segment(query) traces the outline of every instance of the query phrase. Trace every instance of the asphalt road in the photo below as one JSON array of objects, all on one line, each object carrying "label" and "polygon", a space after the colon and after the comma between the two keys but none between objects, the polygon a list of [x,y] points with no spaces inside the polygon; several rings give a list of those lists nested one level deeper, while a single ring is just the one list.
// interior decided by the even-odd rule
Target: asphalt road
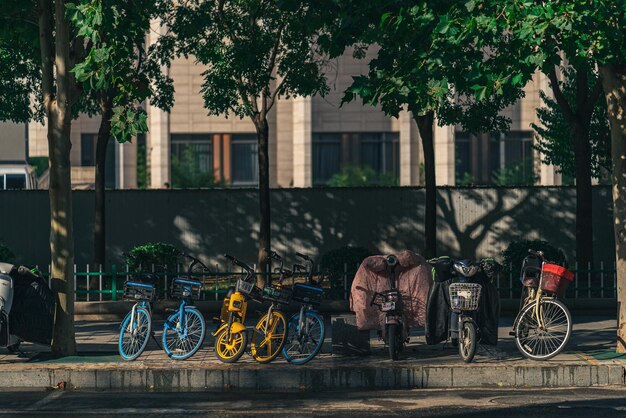
[{"label": "asphalt road", "polygon": [[194,415],[199,416],[264,416],[281,417],[286,416],[349,417],[400,416],[433,417],[525,417],[626,417],[626,388],[583,388],[579,389],[500,390],[426,390],[358,392],[310,393],[134,393],[54,391],[44,392],[3,392],[0,396],[0,415],[5,416],[161,416],[173,417]]}]

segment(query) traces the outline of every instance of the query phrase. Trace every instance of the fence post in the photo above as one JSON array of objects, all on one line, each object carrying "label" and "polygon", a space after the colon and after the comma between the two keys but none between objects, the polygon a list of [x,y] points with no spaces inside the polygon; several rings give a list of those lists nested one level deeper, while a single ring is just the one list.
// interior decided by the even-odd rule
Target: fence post
[{"label": "fence post", "polygon": [[[102,264],[100,264],[99,269],[99,300],[102,301],[103,299],[103,268]],[[126,270],[128,271],[128,266]]]},{"label": "fence post", "polygon": [[[168,290],[167,281],[168,275],[167,273],[169,269],[170,268],[166,265],[165,264],[164,281],[164,291],[165,295],[163,296],[167,297],[167,288]],[[192,277],[188,277],[188,279],[192,279]],[[190,276],[192,273],[193,272],[190,272]]]},{"label": "fence post", "polygon": [[214,271],[216,272],[215,279],[215,301],[218,301],[218,284],[220,276],[219,275],[219,265],[217,262],[215,265],[216,270]]},{"label": "fence post", "polygon": [[74,273],[73,278],[74,276],[74,300],[76,300],[77,282],[77,277],[76,275],[77,271],[77,267],[75,263],[74,265],[74,270],[73,268]]},{"label": "fence post", "polygon": [[112,282],[111,286],[112,294],[112,300],[115,301],[117,300],[117,276],[116,265],[112,263],[111,270],[111,276]]},{"label": "fence post", "polygon": [[86,266],[86,289],[87,291],[86,296],[86,300],[90,302],[90,266],[88,263]]},{"label": "fence post", "polygon": [[602,260],[600,263],[600,270],[601,276],[600,274],[601,282],[601,298],[604,298],[604,264]]}]

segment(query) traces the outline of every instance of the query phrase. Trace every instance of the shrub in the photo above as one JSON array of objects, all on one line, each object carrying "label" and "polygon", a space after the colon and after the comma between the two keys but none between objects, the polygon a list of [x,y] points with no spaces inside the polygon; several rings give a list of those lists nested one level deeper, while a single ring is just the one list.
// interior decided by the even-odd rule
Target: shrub
[{"label": "shrub", "polygon": [[15,260],[15,256],[13,252],[5,245],[0,240],[0,262],[2,262],[13,263]]},{"label": "shrub", "polygon": [[566,264],[566,258],[563,250],[552,245],[545,241],[539,240],[522,240],[512,242],[502,253],[504,268],[507,273],[511,271],[515,274],[520,272],[522,263],[525,257],[529,255],[528,250],[531,249],[538,251],[543,251],[547,261],[555,262],[559,264]]},{"label": "shrub", "polygon": [[319,266],[321,271],[329,277],[331,288],[337,290],[343,289],[343,278],[345,271],[345,267],[347,264],[348,279],[350,283],[354,277],[356,270],[362,261],[367,257],[373,254],[368,248],[347,246],[325,252],[320,259]]},{"label": "shrub", "polygon": [[150,272],[154,264],[154,271],[158,273],[174,270],[178,264],[180,259],[180,252],[177,248],[170,244],[162,243],[147,243],[147,244],[136,246],[127,254],[125,254],[125,261],[130,271],[135,272]]},{"label": "shrub", "polygon": [[339,187],[377,186],[398,186],[398,178],[388,173],[379,173],[367,165],[363,167],[357,166],[346,166],[339,172],[332,176],[328,182],[328,186]]}]

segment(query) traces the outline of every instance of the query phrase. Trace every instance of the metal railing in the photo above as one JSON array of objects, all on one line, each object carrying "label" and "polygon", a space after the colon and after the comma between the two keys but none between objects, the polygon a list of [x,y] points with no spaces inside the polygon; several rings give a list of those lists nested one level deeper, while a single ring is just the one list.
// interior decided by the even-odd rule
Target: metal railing
[{"label": "metal railing", "polygon": [[[101,267],[96,271],[91,270],[88,264],[81,272],[75,264],[74,268],[74,286],[77,301],[116,301],[122,299],[124,281],[141,276],[127,267],[112,264],[107,272]],[[617,276],[615,263],[607,263],[601,262],[598,269],[589,265],[584,269],[577,267],[571,270],[575,273],[574,282],[568,287],[566,298],[602,298],[611,299],[616,298]],[[198,273],[192,273],[191,277],[198,279],[204,283],[200,300],[221,300],[231,287],[235,286],[237,279],[244,275],[244,271],[234,271],[231,266],[222,272],[216,264],[213,271]],[[333,275],[325,274],[318,270],[314,275],[315,280],[321,279],[327,300],[348,300],[351,284],[359,265],[351,267],[344,263],[343,273],[337,272]],[[519,299],[522,287],[517,273],[508,268],[509,273],[501,273],[495,283],[502,299]],[[181,266],[157,272],[152,265],[147,271],[155,278],[159,297],[166,298],[172,278],[188,275],[186,269]],[[307,273],[286,279],[287,284],[295,282],[300,278],[306,277]],[[278,276],[269,272],[255,273],[275,280]],[[48,271],[43,273],[50,283],[50,267]]]}]

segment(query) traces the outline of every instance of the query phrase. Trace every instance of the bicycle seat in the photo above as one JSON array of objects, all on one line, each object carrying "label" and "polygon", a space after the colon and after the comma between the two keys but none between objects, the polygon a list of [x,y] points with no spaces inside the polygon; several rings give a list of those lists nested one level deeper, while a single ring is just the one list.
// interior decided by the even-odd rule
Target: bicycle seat
[{"label": "bicycle seat", "polygon": [[465,277],[471,277],[475,275],[479,271],[479,267],[470,260],[456,260],[453,264],[453,268],[456,272]]}]

